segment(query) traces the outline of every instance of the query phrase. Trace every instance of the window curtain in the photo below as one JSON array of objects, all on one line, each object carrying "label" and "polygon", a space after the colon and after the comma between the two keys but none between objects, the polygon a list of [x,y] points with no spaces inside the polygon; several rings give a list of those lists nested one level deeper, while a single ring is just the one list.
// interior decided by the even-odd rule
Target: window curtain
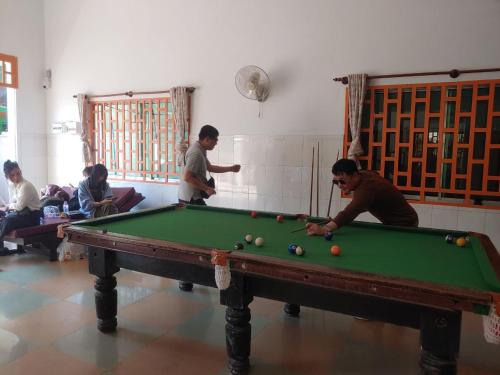
[{"label": "window curtain", "polygon": [[170,96],[172,104],[172,110],[177,132],[176,147],[176,157],[178,166],[184,166],[184,157],[188,147],[187,133],[189,124],[189,94],[186,87],[174,87],[170,89]]},{"label": "window curtain", "polygon": [[349,123],[352,139],[348,152],[348,158],[356,161],[358,168],[361,166],[356,158],[364,153],[363,149],[361,145],[360,133],[362,118],[363,104],[366,91],[366,74],[353,74],[348,76],[349,109]]},{"label": "window curtain", "polygon": [[82,142],[82,147],[83,159],[86,166],[93,165],[95,164],[94,155],[91,148],[90,140],[90,136],[88,126],[88,117],[89,105],[88,100],[85,94],[78,94],[77,97],[79,113],[81,128],[80,138]]}]

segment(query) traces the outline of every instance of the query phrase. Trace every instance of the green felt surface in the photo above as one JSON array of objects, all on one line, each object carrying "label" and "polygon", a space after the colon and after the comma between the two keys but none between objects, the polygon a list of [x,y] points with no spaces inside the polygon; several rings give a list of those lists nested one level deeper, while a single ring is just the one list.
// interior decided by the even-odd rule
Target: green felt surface
[{"label": "green felt surface", "polygon": [[[277,222],[274,215],[259,214],[258,218],[254,219],[245,211],[229,210],[190,206],[183,208],[145,214],[131,215],[106,222],[93,222],[91,228],[105,229],[109,232],[144,237],[218,249],[232,250],[234,243],[238,241],[244,243],[245,249],[240,251],[294,261],[383,275],[487,291],[500,291],[500,284],[478,238],[472,237],[470,243],[461,248],[445,242],[445,235],[450,232],[424,229],[391,228],[378,224],[353,224],[335,231],[331,242],[317,236],[309,237],[302,231],[291,234],[292,230],[302,227],[304,223],[290,216],[282,223]],[[246,244],[243,239],[246,234],[252,234],[254,238],[263,237],[265,241],[263,248]],[[290,254],[287,249],[290,242],[302,246],[306,253],[301,257]],[[342,254],[336,258],[330,254],[330,248],[334,243],[342,248]],[[89,226],[89,223],[79,225]]]}]

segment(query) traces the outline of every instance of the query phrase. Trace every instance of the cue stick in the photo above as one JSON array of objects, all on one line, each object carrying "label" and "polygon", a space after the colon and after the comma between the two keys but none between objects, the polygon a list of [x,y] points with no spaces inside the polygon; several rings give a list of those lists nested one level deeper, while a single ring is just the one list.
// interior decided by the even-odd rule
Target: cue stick
[{"label": "cue stick", "polygon": [[[289,233],[295,233],[306,229],[305,225],[304,227],[299,228],[292,231]],[[317,225],[324,225],[330,222],[332,220],[331,219],[317,223]]]},{"label": "cue stick", "polygon": [[314,169],[314,164],[315,148],[313,147],[312,159],[311,174],[310,194],[310,199],[309,216],[312,216],[312,205],[313,187]]},{"label": "cue stick", "polygon": [[[329,200],[327,215],[327,217],[330,217],[330,213],[332,198],[334,186],[333,180],[332,179],[331,190]],[[336,161],[338,161],[339,157],[339,149],[338,149]]]},{"label": "cue stick", "polygon": [[319,170],[320,156],[319,158],[320,152],[320,143],[318,140],[317,147],[317,156],[316,175],[316,205],[317,203],[316,212],[316,216],[319,217],[319,183],[320,179]]}]

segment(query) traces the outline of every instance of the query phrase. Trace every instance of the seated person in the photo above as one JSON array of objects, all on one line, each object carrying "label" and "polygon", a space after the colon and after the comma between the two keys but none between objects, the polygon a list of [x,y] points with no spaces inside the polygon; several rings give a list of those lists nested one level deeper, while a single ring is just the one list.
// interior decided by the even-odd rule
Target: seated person
[{"label": "seated person", "polygon": [[41,198],[40,200],[42,208],[48,206],[57,206],[61,212],[63,209],[63,203],[70,201],[69,195],[61,188],[58,185],[50,184],[44,188],[40,190]]},{"label": "seated person", "polygon": [[97,164],[93,166],[89,177],[79,183],[78,193],[80,206],[80,211],[88,218],[94,218],[106,216],[118,213],[118,209],[115,204],[114,206],[111,188],[107,182],[108,172],[105,166],[101,164]]},{"label": "seated person", "polygon": [[3,239],[6,234],[15,229],[39,225],[41,216],[40,205],[40,200],[36,189],[32,183],[24,179],[20,168],[17,162],[12,162],[8,159],[4,164],[4,173],[9,182],[9,204],[0,208],[0,255],[9,255],[15,253],[3,247]]},{"label": "seated person", "polygon": [[[75,189],[73,193],[73,197],[68,201],[69,210],[72,211],[76,211],[81,209],[79,201],[78,189],[79,188]],[[83,169],[82,174],[84,179],[88,178],[89,177],[92,170],[92,166],[88,166]],[[73,189],[73,185],[70,184],[70,185]]]},{"label": "seated person", "polygon": [[364,212],[369,212],[384,224],[389,225],[406,226],[410,226],[414,227],[418,226],[418,216],[415,210],[408,203],[401,192],[389,181],[372,171],[358,171],[356,164],[353,160],[345,159],[340,159],[332,166],[333,181],[345,194],[353,192],[352,200],[345,209],[338,213],[330,222],[323,226],[312,223],[306,225],[308,235],[322,235],[327,232],[335,230],[350,223],[360,214]]}]

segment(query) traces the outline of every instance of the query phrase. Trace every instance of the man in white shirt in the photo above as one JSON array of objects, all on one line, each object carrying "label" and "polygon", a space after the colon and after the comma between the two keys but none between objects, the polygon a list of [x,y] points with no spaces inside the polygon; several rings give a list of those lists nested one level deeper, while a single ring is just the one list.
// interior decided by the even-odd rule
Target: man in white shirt
[{"label": "man in white shirt", "polygon": [[40,221],[41,214],[39,197],[36,189],[31,182],[24,179],[21,171],[17,162],[12,162],[8,159],[4,164],[4,173],[9,182],[9,189],[10,203],[0,207],[0,255],[11,255],[13,252],[3,247],[3,238],[6,234],[15,229],[38,225]]},{"label": "man in white shirt", "polygon": [[[213,165],[207,160],[207,151],[214,149],[218,141],[219,132],[216,128],[210,125],[204,125],[200,130],[198,140],[190,146],[185,155],[185,164],[178,192],[179,203],[184,203],[198,205],[206,205],[203,198],[207,198],[216,193],[214,186],[211,186],[206,177],[207,171],[213,173],[223,173],[232,172],[236,173],[240,171],[241,166],[236,164],[228,167]],[[184,281],[179,281],[179,288],[184,291],[191,291],[194,284]]]}]

